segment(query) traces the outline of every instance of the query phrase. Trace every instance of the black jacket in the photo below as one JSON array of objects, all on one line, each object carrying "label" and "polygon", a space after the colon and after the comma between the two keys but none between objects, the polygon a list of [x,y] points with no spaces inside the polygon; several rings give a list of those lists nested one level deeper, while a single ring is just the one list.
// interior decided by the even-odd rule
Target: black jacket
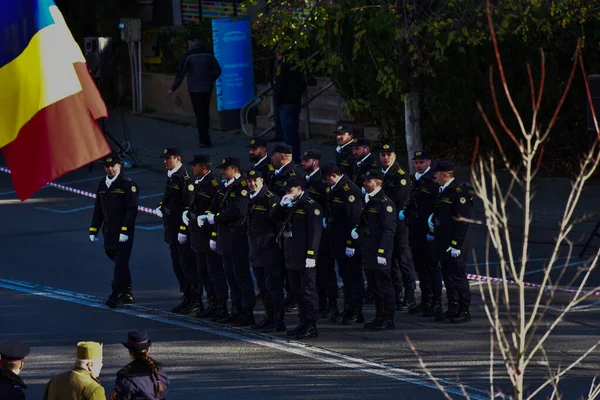
[{"label": "black jacket", "polygon": [[436,182],[430,169],[418,181],[413,174],[411,177],[411,195],[405,209],[406,222],[409,227],[409,232],[410,244],[412,248],[429,248],[426,237],[429,232],[428,223],[428,218],[433,212],[436,204],[439,191],[439,186]]},{"label": "black jacket", "polygon": [[159,395],[157,391],[157,380],[151,368],[146,362],[139,360],[135,360],[117,372],[117,376],[114,388],[109,398],[111,400],[160,400],[167,399],[169,386],[170,382],[166,373],[162,368],[160,363],[157,363],[158,367],[158,377],[164,391]]},{"label": "black jacket", "polygon": [[310,198],[306,191],[303,193],[292,207],[282,207],[278,202],[275,208],[275,217],[281,224],[278,240],[283,246],[285,263],[286,268],[299,270],[305,268],[307,258],[316,259],[319,249],[323,229],[322,222],[322,212],[320,207],[317,202]]},{"label": "black jacket", "polygon": [[[394,203],[396,210],[401,210],[405,207],[410,195],[410,182],[409,177],[403,169],[395,162],[386,173],[383,182],[382,187],[387,197],[389,197]],[[405,246],[408,244],[409,234],[407,227],[406,221],[400,221],[396,216],[396,222],[397,226],[395,240],[396,246]]]},{"label": "black jacket", "polygon": [[340,179],[335,187],[330,189],[328,202],[329,208],[328,226],[332,255],[336,260],[345,257],[345,249],[348,247],[356,249],[357,244],[350,236],[352,230],[359,222],[363,206],[361,190],[349,179],[347,175],[343,175]]},{"label": "black jacket", "polygon": [[278,232],[278,225],[275,220],[275,208],[281,199],[273,193],[264,185],[256,196],[250,199],[248,203],[248,211],[247,226],[249,250],[249,260],[252,265],[258,267],[264,267],[263,258],[264,251],[268,249],[278,249],[276,239]]},{"label": "black jacket", "polygon": [[336,148],[335,153],[335,162],[342,174],[344,174],[352,178],[354,177],[356,165],[356,161],[352,149],[352,141],[343,148]]},{"label": "black jacket", "polygon": [[469,224],[463,221],[457,221],[456,219],[461,217],[467,219],[471,217],[472,198],[465,187],[459,184],[455,179],[438,195],[438,199],[434,209],[435,223],[434,235],[435,239],[436,253],[440,261],[453,261],[450,253],[446,251],[449,247],[461,250],[461,255],[455,260],[464,262],[468,259],[466,237]]},{"label": "black jacket", "polygon": [[211,207],[211,211],[215,216],[215,223],[212,228],[214,230],[210,237],[215,238],[214,233],[216,233],[217,250],[219,254],[226,256],[231,256],[238,253],[235,251],[247,251],[246,246],[236,246],[240,241],[247,242],[246,216],[247,218],[249,194],[246,180],[241,176],[228,186],[221,187],[214,198]]},{"label": "black jacket", "polygon": [[[101,181],[97,189],[94,209],[92,219],[89,230],[90,234],[97,235],[101,228],[104,239],[104,247],[115,250],[118,249],[131,249],[133,243],[135,227],[135,223],[138,212],[139,196],[139,191],[138,186],[121,172],[108,189],[104,180]],[[119,234],[126,234],[130,238],[125,242],[119,243]]]},{"label": "black jacket", "polygon": [[273,174],[269,188],[272,192],[282,198],[286,193],[286,191],[281,189],[285,186],[286,181],[291,177],[303,176],[303,171],[296,167],[292,161],[283,168],[279,174]]},{"label": "black jacket", "polygon": [[199,45],[193,47],[185,53],[178,66],[177,72],[171,90],[176,90],[181,84],[185,75],[187,74],[187,83],[189,92],[212,92],[214,82],[221,74],[221,68],[214,55],[203,47]]},{"label": "black jacket", "polygon": [[[364,269],[389,269],[391,265],[391,260],[393,252],[396,227],[397,213],[393,201],[386,196],[381,189],[377,194],[370,198],[362,212],[359,224],[358,223],[359,242],[361,247],[362,259],[362,264]],[[377,257],[384,257],[387,261],[387,265],[379,265],[377,261]]]},{"label": "black jacket", "polygon": [[28,386],[23,382],[19,376],[15,374],[11,371],[7,369],[0,369],[0,399],[5,400],[25,400],[26,396],[23,390]]},{"label": "black jacket", "polygon": [[274,92],[275,105],[296,104],[301,102],[302,96],[306,88],[306,86],[303,73],[298,69],[293,70],[292,66],[286,62],[278,62],[276,59],[274,69],[274,81],[275,85]]},{"label": "black jacket", "polygon": [[223,185],[215,178],[213,173],[209,172],[198,184],[194,183],[193,201],[190,207],[188,216],[190,220],[188,230],[191,235],[190,243],[193,250],[204,252],[211,251],[209,245],[209,241],[211,237],[213,230],[209,224],[205,224],[202,228],[197,225],[197,217],[205,214],[210,208],[214,197]]},{"label": "black jacket", "polygon": [[163,223],[165,230],[164,239],[167,244],[178,244],[178,233],[187,234],[187,227],[183,224],[182,217],[183,211],[188,210],[191,205],[195,188],[192,179],[184,165],[182,165],[179,170],[172,175],[167,181],[164,192],[163,198],[160,204],[163,215]]},{"label": "black jacket", "polygon": [[373,153],[369,153],[366,159],[362,160],[356,160],[354,172],[353,181],[361,188],[363,187],[363,183],[365,179],[365,175],[369,170],[376,169],[380,169],[380,164]]},{"label": "black jacket", "polygon": [[251,168],[260,171],[262,174],[263,179],[264,183],[269,188],[271,184],[271,180],[273,176],[275,169],[271,162],[269,160],[269,156],[259,163],[261,164],[255,165]]}]

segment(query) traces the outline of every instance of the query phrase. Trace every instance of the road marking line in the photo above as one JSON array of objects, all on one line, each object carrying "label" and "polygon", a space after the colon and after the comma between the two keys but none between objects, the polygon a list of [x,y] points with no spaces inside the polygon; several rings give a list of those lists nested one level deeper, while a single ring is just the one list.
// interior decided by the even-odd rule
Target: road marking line
[{"label": "road marking line", "polygon": [[[323,362],[412,384],[437,390],[435,384],[425,375],[412,371],[387,365],[313,346],[300,342],[247,331],[209,322],[200,321],[195,318],[182,316],[168,312],[141,306],[132,305],[110,311],[182,327],[278,350]],[[103,299],[84,294],[26,282],[0,278],[0,287],[7,289],[87,306],[95,308],[109,310],[103,303]],[[440,378],[436,378],[448,393],[463,397],[463,388],[470,398],[476,400],[488,400],[487,391]]]}]

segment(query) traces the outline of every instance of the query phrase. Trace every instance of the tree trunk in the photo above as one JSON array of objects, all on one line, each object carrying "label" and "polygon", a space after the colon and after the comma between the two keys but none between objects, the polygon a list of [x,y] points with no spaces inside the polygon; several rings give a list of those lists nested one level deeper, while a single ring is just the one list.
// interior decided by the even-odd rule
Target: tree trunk
[{"label": "tree trunk", "polygon": [[417,151],[423,150],[422,145],[420,131],[420,94],[418,86],[418,78],[413,78],[413,79],[410,85],[410,90],[407,94],[404,102],[405,108],[405,132],[407,151],[408,163],[411,174],[415,172],[414,164],[411,161],[414,154]]}]

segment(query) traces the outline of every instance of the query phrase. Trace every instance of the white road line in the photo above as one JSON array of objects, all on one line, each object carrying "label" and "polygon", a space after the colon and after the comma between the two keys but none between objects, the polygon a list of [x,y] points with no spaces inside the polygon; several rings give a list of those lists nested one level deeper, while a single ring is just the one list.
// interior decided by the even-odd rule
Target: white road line
[{"label": "white road line", "polygon": [[[389,378],[399,381],[437,390],[436,386],[426,375],[405,369],[383,364],[294,341],[233,328],[219,324],[201,321],[194,318],[182,316],[168,312],[141,306],[134,305],[115,309],[110,311],[199,331],[274,349],[342,367]],[[0,288],[21,292],[101,309],[109,310],[103,303],[103,299],[84,294],[26,282],[0,278]],[[470,399],[479,400],[488,400],[489,396],[486,390],[439,378],[436,378],[449,394],[465,397],[462,390],[463,387]]]}]

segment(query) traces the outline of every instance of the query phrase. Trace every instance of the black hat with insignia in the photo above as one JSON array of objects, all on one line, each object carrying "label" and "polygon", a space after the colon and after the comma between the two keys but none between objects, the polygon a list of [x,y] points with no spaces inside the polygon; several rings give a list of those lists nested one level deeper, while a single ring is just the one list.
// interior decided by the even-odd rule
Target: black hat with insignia
[{"label": "black hat with insignia", "polygon": [[307,160],[311,159],[316,160],[321,160],[322,155],[320,151],[316,150],[308,150],[303,153],[303,160]]},{"label": "black hat with insignia", "polygon": [[395,152],[395,148],[393,144],[390,143],[386,143],[385,145],[384,143],[380,150],[380,153],[391,153]]},{"label": "black hat with insignia", "polygon": [[193,159],[189,163],[189,165],[202,164],[210,164],[212,163],[210,154],[196,154]]},{"label": "black hat with insignia", "polygon": [[449,172],[454,171],[454,167],[452,163],[449,161],[438,161],[433,170],[433,172]]},{"label": "black hat with insignia", "polygon": [[254,138],[252,139],[251,139],[248,146],[246,147],[250,148],[254,148],[263,147],[268,148],[266,139],[262,138]]},{"label": "black hat with insignia", "polygon": [[429,160],[430,158],[430,157],[427,152],[423,151],[416,151],[412,160],[417,160],[422,159]]},{"label": "black hat with insignia", "polygon": [[345,133],[349,133],[349,134],[353,135],[353,132],[350,126],[346,124],[341,123],[337,125],[335,130],[332,132],[336,135],[341,135]]},{"label": "black hat with insignia", "polygon": [[119,154],[117,153],[112,153],[108,155],[103,159],[103,161],[105,166],[112,166],[116,164],[121,164],[122,160]]},{"label": "black hat with insignia", "polygon": [[19,361],[24,359],[30,352],[30,347],[22,341],[14,340],[10,340],[8,341],[0,342],[0,354],[2,360],[13,361]]},{"label": "black hat with insignia", "polygon": [[321,167],[321,173],[323,177],[326,177],[334,174],[339,175],[341,175],[341,172],[339,168],[336,163],[332,162],[327,163]]},{"label": "black hat with insignia", "polygon": [[275,146],[272,152],[273,153],[292,154],[293,150],[292,146],[285,144],[279,144]]},{"label": "black hat with insignia", "polygon": [[305,179],[301,179],[300,177],[291,177],[284,181],[282,186],[282,190],[287,191],[294,187],[303,187],[306,181]]},{"label": "black hat with insignia", "polygon": [[235,157],[226,157],[222,159],[221,164],[216,167],[219,168],[225,168],[230,166],[234,166],[235,167],[240,168],[241,162],[240,164],[240,159]]},{"label": "black hat with insignia", "polygon": [[355,147],[360,147],[362,146],[369,147],[371,146],[371,142],[370,139],[362,137],[363,138],[360,138],[354,139],[352,146]]},{"label": "black hat with insignia", "polygon": [[252,169],[248,172],[247,177],[248,180],[252,179],[261,178],[263,177],[262,171],[254,169]]},{"label": "black hat with insignia", "polygon": [[176,147],[168,147],[170,148],[166,148],[163,150],[163,154],[158,157],[161,158],[167,158],[171,156],[182,156],[180,148]]},{"label": "black hat with insignia", "polygon": [[379,169],[373,169],[368,171],[367,171],[364,177],[365,177],[365,180],[372,179],[384,180],[384,173]]}]

